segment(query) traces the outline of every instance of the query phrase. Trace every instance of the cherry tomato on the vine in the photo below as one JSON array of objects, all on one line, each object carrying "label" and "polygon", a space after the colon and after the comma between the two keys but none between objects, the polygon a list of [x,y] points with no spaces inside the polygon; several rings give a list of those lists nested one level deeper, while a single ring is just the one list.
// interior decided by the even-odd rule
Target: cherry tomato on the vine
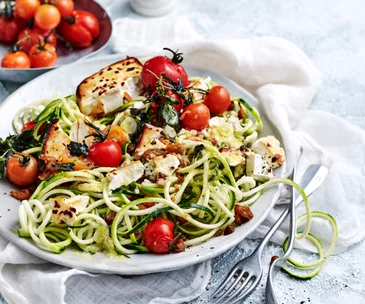
[{"label": "cherry tomato on the vine", "polygon": [[100,29],[100,25],[98,20],[93,14],[86,11],[78,10],[74,11],[72,16],[63,18],[59,27],[58,30],[62,37],[75,48],[84,48],[90,46],[94,39],[99,38]]},{"label": "cherry tomato on the vine", "polygon": [[186,129],[201,130],[207,127],[209,122],[210,116],[210,112],[207,106],[201,103],[195,103],[197,104],[192,104],[186,107],[183,112],[180,118],[182,123],[182,126]]},{"label": "cherry tomato on the vine", "polygon": [[29,186],[33,184],[37,181],[38,173],[38,163],[36,159],[32,156],[19,153],[11,156],[8,161],[6,167],[6,173],[9,180],[14,184],[20,187],[25,187]]},{"label": "cherry tomato on the vine", "polygon": [[206,95],[204,99],[204,103],[209,109],[211,113],[218,115],[223,113],[230,107],[231,103],[231,98],[229,93],[225,87],[221,86],[213,86],[215,87],[211,88],[207,95]]},{"label": "cherry tomato on the vine", "polygon": [[36,26],[44,30],[51,30],[57,27],[59,24],[61,20],[61,15],[59,11],[54,5],[46,4],[41,4],[36,10],[34,14],[34,21]]},{"label": "cherry tomato on the vine", "polygon": [[24,26],[23,22],[14,18],[9,18],[4,16],[0,16],[0,42],[8,43],[12,43],[16,42],[18,34],[22,29]]},{"label": "cherry tomato on the vine", "polygon": [[122,149],[118,143],[109,139],[104,140],[106,141],[101,142],[97,142],[92,145],[89,149],[88,154],[88,158],[92,160],[97,166],[104,167],[118,167],[122,160]]},{"label": "cherry tomato on the vine", "polygon": [[32,67],[37,68],[46,67],[50,67],[54,65],[57,59],[57,56],[56,51],[54,47],[48,44],[37,44],[32,47],[29,52],[29,56],[31,63]]},{"label": "cherry tomato on the vine", "polygon": [[21,18],[25,20],[29,20],[30,19],[34,16],[35,12],[40,5],[40,1],[38,0],[16,0],[15,3],[15,8],[14,13],[16,16]]},{"label": "cherry tomato on the vine", "polygon": [[167,219],[163,218],[157,218],[147,223],[145,228],[143,232],[143,237],[145,245],[149,250],[155,253],[168,253],[172,250],[170,245],[174,240],[174,230],[175,226],[173,222]]},{"label": "cherry tomato on the vine", "polygon": [[38,43],[44,43],[44,38],[42,34],[35,27],[34,29],[26,28],[19,33],[18,38],[18,47],[24,52],[28,54],[32,46]]},{"label": "cherry tomato on the vine", "polygon": [[11,52],[5,55],[2,60],[1,65],[4,68],[30,68],[31,64],[30,60],[28,56],[25,52],[21,51],[17,51],[15,52]]},{"label": "cherry tomato on the vine", "polygon": [[144,64],[143,69],[141,74],[142,78],[142,82],[145,87],[149,87],[150,86],[152,90],[155,90],[158,78],[164,75],[176,83],[181,79],[184,88],[188,85],[188,77],[186,72],[184,68],[180,64],[183,59],[180,53],[173,52],[173,57],[172,59],[165,56],[157,56],[150,59]]}]

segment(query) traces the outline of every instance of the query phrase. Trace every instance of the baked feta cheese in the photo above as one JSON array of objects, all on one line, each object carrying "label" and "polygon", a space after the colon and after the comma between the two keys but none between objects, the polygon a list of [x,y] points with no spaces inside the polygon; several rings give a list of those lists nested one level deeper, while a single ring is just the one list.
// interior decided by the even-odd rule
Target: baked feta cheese
[{"label": "baked feta cheese", "polygon": [[179,159],[174,155],[170,154],[166,154],[168,155],[163,155],[155,157],[152,161],[155,166],[155,170],[154,168],[155,173],[160,173],[166,176],[169,176],[173,174],[175,170],[179,167],[180,163]]},{"label": "baked feta cheese", "polygon": [[265,181],[269,179],[273,178],[273,170],[267,162],[263,159],[261,155],[252,152],[247,154],[246,163],[246,172],[247,176],[251,176],[253,178],[258,181]]},{"label": "baked feta cheese", "polygon": [[79,119],[81,120],[76,121],[72,124],[70,132],[70,136],[71,140],[77,142],[81,143],[85,142],[89,147],[93,144],[94,138],[93,136],[88,136],[95,132],[92,128],[87,125],[83,119]]},{"label": "baked feta cheese", "polygon": [[144,152],[154,149],[164,149],[167,147],[166,146],[160,139],[162,136],[163,129],[158,127],[153,126],[149,124],[146,124],[142,133],[135,151],[135,156],[142,156]]},{"label": "baked feta cheese", "polygon": [[[195,81],[188,85],[190,86],[187,87],[203,90],[209,90],[212,86],[212,81],[210,77],[206,77],[208,78],[202,78]],[[203,101],[204,94],[198,90],[191,90],[193,97],[194,103],[201,102]]]},{"label": "baked feta cheese", "polygon": [[47,133],[44,138],[43,147],[43,152],[44,156],[52,158],[57,162],[62,162],[63,156],[67,150],[67,145],[71,143],[71,139],[62,129],[58,121],[57,121],[51,125]]},{"label": "baked feta cheese", "polygon": [[109,181],[108,190],[114,190],[122,186],[124,186],[128,185],[133,182],[136,181],[142,177],[144,173],[144,168],[143,164],[139,161],[133,161],[126,164],[124,164],[120,167],[113,170],[107,174],[107,177]]},{"label": "baked feta cheese", "polygon": [[284,149],[280,146],[280,142],[273,136],[268,136],[259,139],[254,142],[251,147],[252,151],[258,154],[274,169],[280,166],[285,160],[285,154]]},{"label": "baked feta cheese", "polygon": [[50,199],[52,208],[53,209],[52,214],[52,222],[58,224],[64,222],[70,225],[74,224],[77,220],[77,215],[81,212],[85,210],[89,202],[89,197],[82,195],[78,195],[73,197],[68,198],[60,197],[52,198]]}]

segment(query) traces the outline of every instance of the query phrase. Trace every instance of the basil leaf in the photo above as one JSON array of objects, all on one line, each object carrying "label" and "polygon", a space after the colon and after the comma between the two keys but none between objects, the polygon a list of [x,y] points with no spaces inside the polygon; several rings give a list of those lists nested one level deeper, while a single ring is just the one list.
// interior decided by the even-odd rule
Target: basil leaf
[{"label": "basil leaf", "polygon": [[177,112],[173,105],[169,103],[165,103],[163,106],[162,111],[162,116],[166,123],[172,127],[174,127],[178,125],[179,123],[179,117]]}]

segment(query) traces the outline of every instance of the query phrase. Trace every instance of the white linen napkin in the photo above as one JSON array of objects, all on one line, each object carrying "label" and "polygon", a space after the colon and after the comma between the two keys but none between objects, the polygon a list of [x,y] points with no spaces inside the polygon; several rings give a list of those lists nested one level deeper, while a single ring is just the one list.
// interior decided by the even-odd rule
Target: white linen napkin
[{"label": "white linen napkin", "polygon": [[[365,192],[364,164],[365,142],[365,132],[355,127],[343,120],[325,112],[307,110],[320,83],[320,76],[304,53],[291,43],[281,39],[264,37],[245,40],[208,42],[199,41],[180,43],[179,26],[172,30],[156,45],[155,35],[151,36],[151,32],[158,33],[163,23],[166,28],[177,24],[165,18],[133,20],[127,18],[117,21],[116,33],[123,28],[138,28],[138,34],[128,36],[128,41],[120,36],[114,34],[114,48],[116,52],[124,52],[136,44],[143,54],[160,52],[162,46],[178,48],[185,53],[185,63],[221,73],[232,79],[258,97],[262,103],[268,116],[280,130],[285,139],[290,168],[295,162],[297,148],[301,145],[305,150],[301,170],[311,163],[322,163],[329,167],[329,175],[324,184],[312,197],[310,201],[313,209],[331,213],[336,219],[339,226],[339,238],[337,246],[341,251],[362,239],[365,233],[365,223],[361,220],[365,214],[365,206],[362,202]],[[210,278],[210,261],[180,270],[166,273],[132,277],[125,277],[114,275],[90,275],[83,271],[73,270],[45,262],[17,248],[0,237],[0,291],[8,302],[20,304],[47,303],[98,303],[163,304],[182,303],[193,299],[203,292]],[[275,208],[266,221],[252,237],[261,237],[275,219],[281,206]],[[328,225],[321,222],[316,225],[314,233],[328,239]],[[286,233],[285,226],[276,236],[275,241],[281,243]],[[184,20],[184,30],[188,28],[193,37],[199,37],[192,27],[187,27]]]}]

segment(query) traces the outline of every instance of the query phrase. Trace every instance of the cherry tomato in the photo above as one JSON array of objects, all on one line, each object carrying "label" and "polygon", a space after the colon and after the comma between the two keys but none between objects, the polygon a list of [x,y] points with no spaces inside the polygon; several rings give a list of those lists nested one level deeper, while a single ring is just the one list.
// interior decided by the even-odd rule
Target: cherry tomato
[{"label": "cherry tomato", "polygon": [[61,23],[58,29],[61,36],[75,48],[84,48],[90,46],[95,39],[98,38],[100,31],[100,26],[99,22],[96,17],[92,14],[88,12],[80,10],[75,10],[72,17],[67,17],[62,19]]},{"label": "cherry tomato", "polygon": [[157,253],[169,253],[171,250],[170,245],[174,239],[174,230],[175,226],[173,222],[167,219],[163,218],[157,218],[147,223],[145,228],[143,232],[143,237],[145,245],[150,251]]},{"label": "cherry tomato", "polygon": [[4,68],[30,68],[31,64],[30,60],[27,54],[21,51],[17,51],[15,52],[11,52],[5,55],[2,60],[1,65]]},{"label": "cherry tomato", "polygon": [[88,157],[94,162],[96,166],[105,167],[118,167],[122,160],[122,149],[118,143],[109,139],[104,140],[106,141],[100,142],[96,142],[89,148]]},{"label": "cherry tomato", "polygon": [[51,30],[57,27],[59,24],[61,20],[61,16],[59,10],[53,5],[48,4],[44,4],[40,6],[39,6],[35,12],[34,17],[35,25],[40,28],[44,30]]},{"label": "cherry tomato", "polygon": [[54,47],[48,44],[42,44],[40,45],[35,45],[30,49],[29,53],[29,57],[31,62],[31,66],[35,68],[48,67],[53,66],[57,60],[57,56],[56,51]]},{"label": "cherry tomato", "polygon": [[18,38],[18,47],[24,52],[28,54],[32,46],[38,43],[44,43],[44,39],[43,35],[39,33],[36,29],[32,29],[26,28],[19,33]]},{"label": "cherry tomato", "polygon": [[40,1],[38,0],[16,0],[14,13],[16,16],[21,18],[25,20],[28,20],[33,17],[37,9],[40,5]]},{"label": "cherry tomato", "polygon": [[105,128],[102,132],[104,135],[109,129],[109,132],[107,138],[116,142],[122,147],[123,147],[126,142],[129,141],[129,137],[127,133],[121,127],[116,125],[112,125]]},{"label": "cherry tomato", "polygon": [[29,186],[33,184],[37,181],[38,173],[38,163],[36,159],[32,156],[19,153],[20,154],[15,154],[10,157],[7,163],[6,168],[6,173],[9,180],[14,184],[20,187],[25,187]]},{"label": "cherry tomato", "polygon": [[197,104],[192,104],[186,107],[182,114],[180,118],[182,122],[182,126],[186,129],[202,130],[203,129],[207,127],[209,122],[210,117],[210,113],[208,107],[205,105],[201,103],[195,103]]},{"label": "cherry tomato", "polygon": [[173,52],[173,57],[172,59],[165,56],[157,56],[150,59],[144,64],[143,69],[141,74],[142,78],[142,82],[145,87],[149,87],[150,86],[152,90],[155,90],[157,79],[162,76],[162,74],[170,78],[172,81],[177,82],[181,79],[184,87],[188,86],[188,77],[186,71],[179,63],[183,60],[180,53]]},{"label": "cherry tomato", "polygon": [[30,121],[30,122],[24,124],[21,130],[22,132],[28,130],[34,130],[37,124],[38,123],[34,121]]},{"label": "cherry tomato", "polygon": [[54,34],[54,30],[50,31],[49,31],[45,33],[43,31],[43,36],[46,43],[52,46],[56,49],[57,47],[57,37],[55,33]]},{"label": "cherry tomato", "polygon": [[229,93],[225,87],[221,86],[214,86],[214,87],[210,89],[209,93],[205,96],[204,100],[204,104],[208,107],[211,113],[218,115],[223,113],[230,107],[231,103],[231,98]]},{"label": "cherry tomato", "polygon": [[18,34],[22,29],[24,26],[22,22],[14,18],[9,18],[0,16],[0,42],[8,43],[12,43],[16,42]]},{"label": "cherry tomato", "polygon": [[169,90],[166,95],[171,98],[177,101],[178,103],[179,104],[174,104],[174,107],[179,114],[182,110],[184,106],[184,99],[183,99],[175,92],[171,90]]},{"label": "cherry tomato", "polygon": [[71,0],[56,0],[55,3],[55,5],[59,11],[62,17],[63,16],[70,16],[73,14],[74,8],[74,2]]}]

